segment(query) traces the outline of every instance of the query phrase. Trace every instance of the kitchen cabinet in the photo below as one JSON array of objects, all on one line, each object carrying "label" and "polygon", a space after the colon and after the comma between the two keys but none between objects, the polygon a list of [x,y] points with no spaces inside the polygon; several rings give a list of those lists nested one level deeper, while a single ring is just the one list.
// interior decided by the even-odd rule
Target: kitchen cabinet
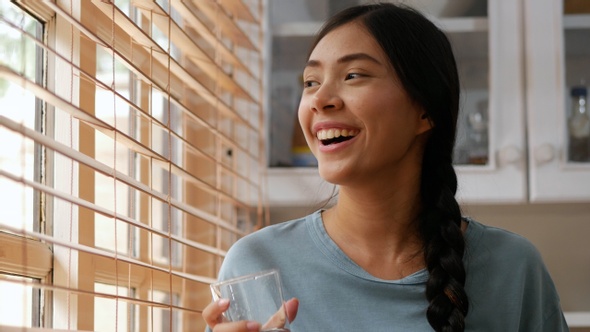
[{"label": "kitchen cabinet", "polygon": [[[526,92],[528,143],[528,151],[530,200],[535,202],[542,201],[590,201],[590,162],[567,162],[568,127],[566,121],[571,109],[569,92],[573,86],[590,84],[590,2],[584,1],[525,0],[525,16]],[[586,106],[586,115],[590,110]]]},{"label": "kitchen cabinet", "polygon": [[[564,14],[564,2],[552,0],[502,1],[498,0],[449,1],[455,5],[462,2],[463,8],[443,8],[423,7],[423,1],[415,1],[416,5],[447,33],[453,45],[462,82],[461,114],[454,158],[459,181],[458,199],[467,204],[590,201],[590,162],[567,162],[567,119],[570,106],[568,92],[573,84],[588,84],[590,77],[590,13],[578,12]],[[315,203],[333,194],[333,186],[320,180],[312,159],[305,159],[312,167],[300,167],[293,155],[302,152],[292,138],[297,136],[296,113],[301,83],[300,75],[313,35],[327,16],[337,10],[363,1],[274,0],[269,2],[269,18],[272,34],[269,49],[271,56],[269,93],[270,97],[268,191],[269,203],[274,206],[304,206]],[[440,2],[429,2],[429,7]]]}]

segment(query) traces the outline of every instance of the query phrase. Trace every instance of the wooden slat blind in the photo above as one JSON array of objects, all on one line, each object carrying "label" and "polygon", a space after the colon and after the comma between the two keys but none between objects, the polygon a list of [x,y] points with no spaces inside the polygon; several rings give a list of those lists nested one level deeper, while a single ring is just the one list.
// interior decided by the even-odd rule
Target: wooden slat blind
[{"label": "wooden slat blind", "polygon": [[[199,313],[210,300],[209,283],[215,280],[220,263],[231,243],[266,223],[263,184],[265,159],[262,99],[263,0],[19,0],[9,5],[20,9],[23,19],[0,10],[0,32],[15,39],[16,51],[6,48],[6,54],[16,54],[16,61],[0,60],[0,103],[2,89],[22,94],[23,105],[11,105],[0,112],[0,133],[15,149],[0,148],[0,181],[19,191],[15,198],[24,212],[0,215],[0,251],[13,253],[7,258],[0,254],[0,283],[33,289],[32,309],[32,320],[3,326],[0,313],[0,329],[124,331],[200,331],[206,327]],[[34,33],[23,22],[26,15],[33,15],[45,27],[42,34]],[[33,64],[37,70],[35,76],[28,73]]]}]

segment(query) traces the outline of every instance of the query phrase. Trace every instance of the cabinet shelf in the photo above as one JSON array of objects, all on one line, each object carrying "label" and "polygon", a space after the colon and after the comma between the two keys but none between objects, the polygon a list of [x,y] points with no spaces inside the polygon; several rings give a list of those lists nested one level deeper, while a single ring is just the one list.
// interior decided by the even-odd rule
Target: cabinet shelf
[{"label": "cabinet shelf", "polygon": [[569,327],[590,327],[590,312],[564,312],[564,315]]},{"label": "cabinet shelf", "polygon": [[440,28],[444,31],[448,33],[469,32],[488,32],[488,17],[468,17],[446,18],[437,18],[431,17],[430,19]]},{"label": "cabinet shelf", "polygon": [[322,22],[290,22],[272,26],[272,33],[273,37],[310,37],[314,35],[321,28]]},{"label": "cabinet shelf", "polygon": [[[442,29],[447,32],[483,32],[488,31],[488,21],[487,17],[471,17],[449,18],[440,18],[430,17],[430,19]],[[312,37],[322,27],[322,22],[290,22],[272,26],[272,33],[273,37],[281,37],[285,38],[292,37]]]},{"label": "cabinet shelf", "polygon": [[332,196],[334,189],[334,185],[327,183],[319,176],[317,167],[272,167],[267,170],[268,192],[268,202],[270,206],[277,207],[308,207],[318,204]]},{"label": "cabinet shelf", "polygon": [[569,15],[564,15],[563,24],[564,29],[590,29],[590,14],[567,14]]}]

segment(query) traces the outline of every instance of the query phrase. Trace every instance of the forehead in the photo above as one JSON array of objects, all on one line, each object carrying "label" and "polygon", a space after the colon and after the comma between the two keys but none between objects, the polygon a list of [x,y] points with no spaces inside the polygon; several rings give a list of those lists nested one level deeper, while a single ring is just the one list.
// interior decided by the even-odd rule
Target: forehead
[{"label": "forehead", "polygon": [[347,54],[358,53],[365,53],[378,60],[386,66],[389,62],[384,52],[376,40],[367,30],[364,26],[357,22],[351,22],[337,28],[325,35],[317,44],[310,55],[309,60],[329,61],[337,59]]}]

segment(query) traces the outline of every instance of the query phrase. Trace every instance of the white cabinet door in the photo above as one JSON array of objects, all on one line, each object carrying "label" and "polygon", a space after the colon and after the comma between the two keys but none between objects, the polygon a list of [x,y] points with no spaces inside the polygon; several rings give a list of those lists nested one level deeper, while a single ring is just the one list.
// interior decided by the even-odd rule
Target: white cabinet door
[{"label": "white cabinet door", "polygon": [[563,1],[551,0],[525,0],[525,13],[527,122],[529,151],[528,156],[530,189],[529,198],[531,202],[590,201],[590,162],[568,162],[567,146],[568,142],[567,119],[569,112],[569,91],[573,85],[581,84],[590,85],[590,14],[580,14],[564,15]]},{"label": "white cabinet door", "polygon": [[[489,74],[489,161],[486,165],[456,165],[459,182],[458,200],[463,203],[511,203],[527,201],[527,178],[525,127],[523,51],[523,37],[521,32],[522,16],[522,5],[520,1],[497,1],[489,0],[488,4]],[[467,104],[460,112],[471,112]],[[465,94],[469,95],[469,90],[464,88]],[[461,69],[461,59],[457,59]]]}]

